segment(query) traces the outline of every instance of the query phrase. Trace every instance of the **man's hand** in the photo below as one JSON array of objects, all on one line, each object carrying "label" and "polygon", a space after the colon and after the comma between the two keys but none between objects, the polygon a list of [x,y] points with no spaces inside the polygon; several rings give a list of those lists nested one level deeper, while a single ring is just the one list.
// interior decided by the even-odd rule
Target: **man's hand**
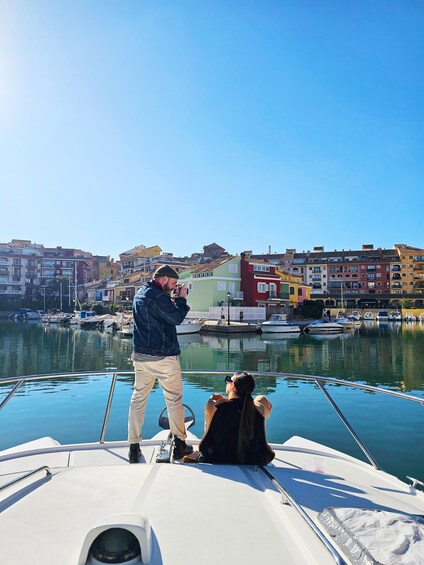
[{"label": "man's hand", "polygon": [[186,298],[188,294],[188,290],[185,284],[181,285],[177,285],[179,286],[175,288],[175,297],[177,297]]}]

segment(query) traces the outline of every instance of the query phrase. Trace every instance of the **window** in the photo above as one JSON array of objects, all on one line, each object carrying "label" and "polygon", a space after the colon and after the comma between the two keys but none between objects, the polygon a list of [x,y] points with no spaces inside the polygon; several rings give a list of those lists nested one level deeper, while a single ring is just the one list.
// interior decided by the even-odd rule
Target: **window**
[{"label": "window", "polygon": [[229,266],[229,272],[232,273],[238,273],[238,265],[235,263],[230,263]]},{"label": "window", "polygon": [[289,290],[290,295],[294,295],[295,293],[295,288],[291,286],[290,287],[290,292]]},{"label": "window", "polygon": [[220,291],[225,291],[226,289],[226,283],[223,281],[218,281],[217,286],[217,290]]},{"label": "window", "polygon": [[303,292],[303,289],[300,287],[298,287],[298,296],[302,296]]},{"label": "window", "polygon": [[263,283],[258,283],[257,286],[257,291],[261,293],[267,292],[267,284]]}]

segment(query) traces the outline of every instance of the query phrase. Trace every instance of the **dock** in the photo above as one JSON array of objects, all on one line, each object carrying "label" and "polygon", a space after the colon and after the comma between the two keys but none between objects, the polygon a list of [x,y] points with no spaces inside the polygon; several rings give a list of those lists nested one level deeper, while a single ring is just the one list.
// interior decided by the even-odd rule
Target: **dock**
[{"label": "dock", "polygon": [[226,321],[216,320],[206,320],[201,328],[201,332],[215,333],[224,334],[247,333],[256,333],[258,330],[256,323],[241,322],[231,321],[229,325]]}]

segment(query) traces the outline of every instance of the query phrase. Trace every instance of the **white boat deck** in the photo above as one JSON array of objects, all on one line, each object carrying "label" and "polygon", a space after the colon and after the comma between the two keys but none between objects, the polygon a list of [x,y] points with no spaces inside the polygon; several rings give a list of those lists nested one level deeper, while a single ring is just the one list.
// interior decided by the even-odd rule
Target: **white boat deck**
[{"label": "white boat deck", "polygon": [[[282,494],[261,469],[248,466],[161,464],[155,462],[163,432],[150,441],[143,441],[141,465],[128,465],[126,442],[62,446],[47,438],[21,446],[25,451],[11,450],[0,452],[0,486],[27,472],[48,464],[51,470],[51,477],[42,472],[0,491],[0,523],[1,541],[0,564],[25,563],[48,565],[87,563],[80,555],[88,532],[108,517],[114,516],[113,523],[125,523],[135,517],[148,518],[151,528],[148,542],[150,549],[149,563],[185,565],[226,563],[259,564],[283,563],[287,565],[326,565],[335,562],[328,550],[292,505],[282,504]],[[383,508],[411,514],[424,514],[424,495],[393,477],[347,455],[295,436],[283,445],[275,446],[276,458],[267,468],[321,530],[326,532],[317,519],[318,513],[327,507]],[[189,442],[198,443],[189,432]]]}]

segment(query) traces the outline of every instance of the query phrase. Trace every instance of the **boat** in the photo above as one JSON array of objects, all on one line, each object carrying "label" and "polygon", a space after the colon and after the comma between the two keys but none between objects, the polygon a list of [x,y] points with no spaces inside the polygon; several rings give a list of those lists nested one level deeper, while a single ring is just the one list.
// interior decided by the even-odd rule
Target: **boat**
[{"label": "boat", "polygon": [[134,327],[133,323],[129,323],[121,326],[119,330],[117,331],[117,335],[122,338],[131,338],[133,335]]},{"label": "boat", "polygon": [[416,321],[417,319],[415,315],[408,313],[403,317],[403,319],[404,321],[409,322]]},{"label": "boat", "polygon": [[316,320],[310,324],[305,327],[303,331],[306,333],[339,333],[344,331],[344,325],[340,323],[328,321],[328,320],[323,318],[323,319]]},{"label": "boat", "polygon": [[350,316],[351,317],[359,321],[362,319],[362,315],[360,311],[355,311],[357,310],[353,311],[352,312]]},{"label": "boat", "polygon": [[65,324],[72,318],[71,314],[67,314],[62,312],[57,312],[55,313],[49,313],[42,315],[40,320],[42,323],[55,324]]},{"label": "boat", "polygon": [[375,320],[374,314],[373,313],[368,311],[369,312],[365,312],[364,315],[363,319],[367,321],[371,321]]},{"label": "boat", "polygon": [[9,318],[19,321],[27,321],[40,320],[41,316],[41,315],[40,311],[33,311],[30,309],[25,308],[21,308],[15,313],[10,315]]},{"label": "boat", "polygon": [[[342,325],[344,330],[344,331],[348,331],[356,329],[358,323],[356,319],[352,317],[347,317],[346,313],[343,311],[339,311],[337,316],[335,320],[335,322]],[[360,321],[359,324],[360,326]]]},{"label": "boat", "polygon": [[203,325],[203,321],[201,320],[189,319],[185,319],[182,323],[176,326],[176,330],[178,335],[185,334],[190,334],[200,332],[201,329]]},{"label": "boat", "polygon": [[272,314],[269,320],[262,322],[259,326],[259,330],[264,333],[299,333],[302,331],[298,325],[287,322],[287,316],[284,314]]},{"label": "boat", "polygon": [[344,329],[344,331],[354,330],[361,325],[361,322],[356,320],[355,318],[349,317],[345,317],[340,318],[336,318],[335,322],[342,325]]},{"label": "boat", "polygon": [[377,314],[376,318],[378,322],[388,322],[389,320],[389,316],[387,311],[379,311]]},{"label": "boat", "polygon": [[400,322],[402,321],[402,317],[399,311],[391,311],[389,314],[388,319],[389,321],[396,322]]},{"label": "boat", "polygon": [[[358,390],[378,395],[389,395],[424,406],[424,398],[354,382],[316,376],[275,373],[253,373],[255,377],[309,382],[321,391],[361,451],[366,461],[298,435],[271,446],[277,456],[268,466],[214,465],[202,463],[187,465],[172,460],[172,440],[165,410],[158,415],[157,433],[141,443],[142,455],[138,465],[128,465],[128,446],[126,441],[104,441],[118,377],[128,379],[130,373],[109,372],[110,386],[98,442],[90,443],[79,441],[62,445],[54,438],[55,426],[51,427],[51,436],[41,437],[0,452],[0,499],[1,563],[17,565],[97,565],[107,563],[122,565],[216,565],[217,561],[247,565],[282,563],[286,565],[329,565],[424,564],[424,482],[408,476],[409,484],[384,471],[342,412],[331,393],[342,386],[356,394]],[[62,392],[89,374],[85,373],[8,379],[2,382],[13,387],[0,406],[13,401],[19,387],[30,380],[67,379]],[[197,448],[199,439],[189,431],[196,417],[186,406],[187,440]],[[98,373],[93,373],[91,386],[102,386]],[[221,377],[224,373],[211,371],[208,378]],[[206,372],[189,371],[190,376]],[[24,400],[36,401],[38,395]]]}]

